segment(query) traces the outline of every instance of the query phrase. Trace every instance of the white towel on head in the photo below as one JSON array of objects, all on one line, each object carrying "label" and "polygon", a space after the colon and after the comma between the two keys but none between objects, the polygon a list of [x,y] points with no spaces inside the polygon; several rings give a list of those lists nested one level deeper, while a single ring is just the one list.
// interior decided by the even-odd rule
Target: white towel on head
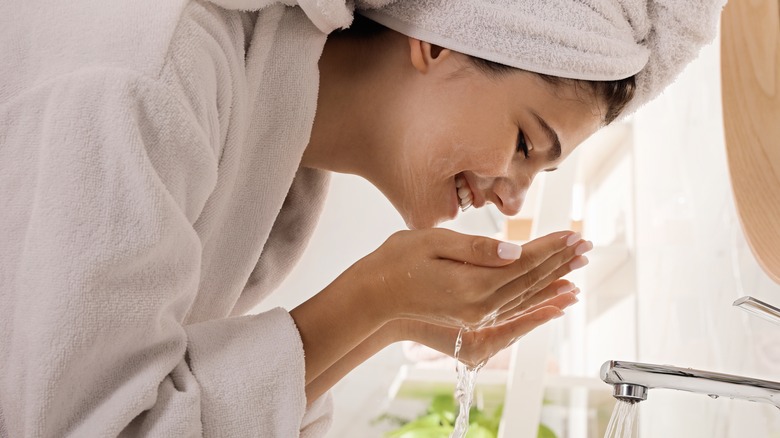
[{"label": "white towel on head", "polygon": [[302,9],[313,24],[324,33],[328,34],[339,28],[346,28],[351,24],[356,1],[359,8],[375,8],[380,7],[395,0],[280,0],[208,0],[226,9],[231,9],[249,11],[256,11],[261,10],[275,3],[281,3],[291,6],[297,5]]},{"label": "white towel on head", "polygon": [[380,8],[360,11],[363,15],[403,34],[473,56],[529,71],[567,78],[600,81],[621,79],[636,75],[637,87],[635,97],[622,113],[628,115],[660,93],[698,53],[701,47],[713,40],[725,0],[558,0],[532,1],[506,0],[400,0]]}]

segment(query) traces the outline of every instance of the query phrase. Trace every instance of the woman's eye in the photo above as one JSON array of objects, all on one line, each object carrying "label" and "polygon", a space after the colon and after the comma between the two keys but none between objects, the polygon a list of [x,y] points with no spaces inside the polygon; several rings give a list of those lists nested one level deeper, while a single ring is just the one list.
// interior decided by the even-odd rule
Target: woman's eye
[{"label": "woman's eye", "polygon": [[524,157],[527,158],[529,157],[529,148],[524,135],[522,131],[518,131],[518,136],[517,141],[516,152],[523,152]]}]

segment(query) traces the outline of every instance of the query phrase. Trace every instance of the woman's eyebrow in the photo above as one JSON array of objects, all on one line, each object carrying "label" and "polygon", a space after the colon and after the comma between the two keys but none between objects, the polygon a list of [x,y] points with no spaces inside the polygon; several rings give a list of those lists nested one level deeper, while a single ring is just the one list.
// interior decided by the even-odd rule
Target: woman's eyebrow
[{"label": "woman's eyebrow", "polygon": [[562,152],[561,144],[558,136],[556,132],[548,125],[544,119],[535,112],[531,111],[531,112],[536,119],[540,126],[547,136],[552,145],[548,153],[548,161],[554,161],[560,158]]}]

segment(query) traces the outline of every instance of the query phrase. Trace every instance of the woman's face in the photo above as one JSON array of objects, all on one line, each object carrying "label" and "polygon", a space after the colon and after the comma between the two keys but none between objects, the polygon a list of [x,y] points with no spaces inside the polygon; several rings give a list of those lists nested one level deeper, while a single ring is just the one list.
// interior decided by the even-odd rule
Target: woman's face
[{"label": "woman's face", "polygon": [[554,170],[575,148],[601,126],[601,114],[590,93],[569,84],[551,85],[535,74],[519,71],[493,75],[472,66],[466,56],[445,50],[431,59],[431,63],[409,81],[393,100],[397,115],[384,132],[384,175],[372,180],[392,203],[412,229],[433,227],[444,221],[454,219],[462,207],[472,203],[475,209],[492,202],[505,215],[516,215],[519,211],[533,178],[540,172]]}]

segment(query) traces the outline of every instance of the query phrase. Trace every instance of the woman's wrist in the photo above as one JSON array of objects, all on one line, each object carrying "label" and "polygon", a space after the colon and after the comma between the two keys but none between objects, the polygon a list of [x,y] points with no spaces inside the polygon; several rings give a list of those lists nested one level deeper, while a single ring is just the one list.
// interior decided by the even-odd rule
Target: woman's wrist
[{"label": "woman's wrist", "polygon": [[398,318],[390,321],[383,325],[381,329],[382,334],[382,338],[386,343],[388,345],[402,341],[415,340],[418,338],[416,329],[419,325],[415,320],[404,318]]},{"label": "woman's wrist", "polygon": [[332,388],[335,384],[356,367],[381,350],[397,341],[392,327],[388,325],[384,325],[357,345],[324,371],[312,381],[306,385],[306,394],[309,401],[315,400]]},{"label": "woman's wrist", "polygon": [[[341,358],[388,323],[394,319],[391,306],[384,302],[382,292],[369,282],[364,282],[348,270],[319,293],[297,307],[290,312],[297,326],[304,347],[306,366],[306,384],[311,382]],[[393,333],[382,333],[389,336]]]}]

